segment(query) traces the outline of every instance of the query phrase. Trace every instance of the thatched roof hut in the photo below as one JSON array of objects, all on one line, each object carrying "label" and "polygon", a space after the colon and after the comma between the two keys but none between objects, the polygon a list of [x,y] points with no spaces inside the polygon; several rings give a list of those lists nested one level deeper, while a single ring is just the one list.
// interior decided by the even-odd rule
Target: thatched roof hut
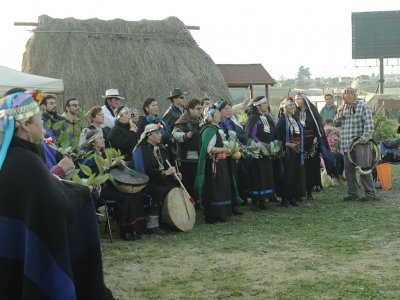
[{"label": "thatched roof hut", "polygon": [[79,20],[73,18],[55,19],[45,15],[41,15],[37,26],[27,44],[23,59],[22,71],[33,74],[63,79],[65,86],[65,98],[76,97],[86,110],[92,106],[102,104],[104,100],[100,97],[108,88],[117,88],[122,96],[126,97],[126,105],[141,108],[145,98],[153,97],[159,100],[160,112],[164,111],[171,102],[166,99],[175,87],[188,92],[187,96],[199,98],[207,97],[215,100],[222,98],[231,101],[231,96],[223,76],[209,55],[199,47],[186,27],[177,17],[171,17],[158,21],[143,20],[139,21],[125,21],[121,19],[106,21],[97,19]]}]

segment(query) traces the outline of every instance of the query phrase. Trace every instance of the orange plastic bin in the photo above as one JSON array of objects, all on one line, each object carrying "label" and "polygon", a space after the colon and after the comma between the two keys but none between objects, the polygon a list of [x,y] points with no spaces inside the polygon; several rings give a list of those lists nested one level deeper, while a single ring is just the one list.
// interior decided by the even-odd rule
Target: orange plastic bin
[{"label": "orange plastic bin", "polygon": [[392,188],[391,173],[391,164],[387,163],[384,163],[377,166],[377,170],[379,181],[383,190],[388,190]]}]

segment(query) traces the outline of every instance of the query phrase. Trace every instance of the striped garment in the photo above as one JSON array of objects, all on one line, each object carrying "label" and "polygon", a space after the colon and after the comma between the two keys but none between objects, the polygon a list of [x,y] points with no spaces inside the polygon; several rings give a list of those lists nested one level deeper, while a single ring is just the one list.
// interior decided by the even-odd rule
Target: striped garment
[{"label": "striped garment", "polygon": [[366,103],[361,101],[357,101],[354,106],[354,115],[352,106],[345,105],[342,116],[343,117],[339,118],[337,113],[334,119],[334,123],[335,127],[340,127],[340,131],[342,147],[343,151],[346,153],[348,148],[353,140],[356,138],[360,138],[366,141],[372,138],[372,134],[374,130],[374,127],[372,115],[372,111]]}]

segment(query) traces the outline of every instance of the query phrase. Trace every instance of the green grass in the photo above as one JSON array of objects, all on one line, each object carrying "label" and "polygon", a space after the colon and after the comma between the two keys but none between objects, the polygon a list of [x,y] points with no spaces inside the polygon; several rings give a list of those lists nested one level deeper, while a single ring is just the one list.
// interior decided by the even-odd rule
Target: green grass
[{"label": "green grass", "polygon": [[246,215],[232,217],[226,224],[205,225],[202,213],[198,213],[195,227],[187,232],[170,231],[163,237],[145,236],[141,241],[129,242],[119,240],[114,223],[113,228],[115,239],[113,244],[109,243],[107,234],[103,232],[104,220],[100,227],[104,265],[105,281],[117,299],[398,299],[400,294],[398,283],[400,279],[400,228],[399,219],[400,207],[398,181],[400,167],[392,165],[392,191],[378,190],[379,201],[364,203],[360,201],[347,203],[341,200],[346,194],[345,182],[316,194],[317,201],[303,201],[299,208],[283,209],[271,203],[276,211],[254,212],[245,206]]}]

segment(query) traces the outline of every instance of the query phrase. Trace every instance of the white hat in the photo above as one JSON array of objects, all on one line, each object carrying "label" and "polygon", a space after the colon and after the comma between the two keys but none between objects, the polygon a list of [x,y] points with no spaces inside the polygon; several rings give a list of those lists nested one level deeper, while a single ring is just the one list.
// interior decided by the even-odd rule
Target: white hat
[{"label": "white hat", "polygon": [[119,93],[118,89],[108,89],[105,94],[105,96],[102,95],[101,97],[104,98],[118,98],[123,100],[126,98],[121,97],[119,94]]}]

